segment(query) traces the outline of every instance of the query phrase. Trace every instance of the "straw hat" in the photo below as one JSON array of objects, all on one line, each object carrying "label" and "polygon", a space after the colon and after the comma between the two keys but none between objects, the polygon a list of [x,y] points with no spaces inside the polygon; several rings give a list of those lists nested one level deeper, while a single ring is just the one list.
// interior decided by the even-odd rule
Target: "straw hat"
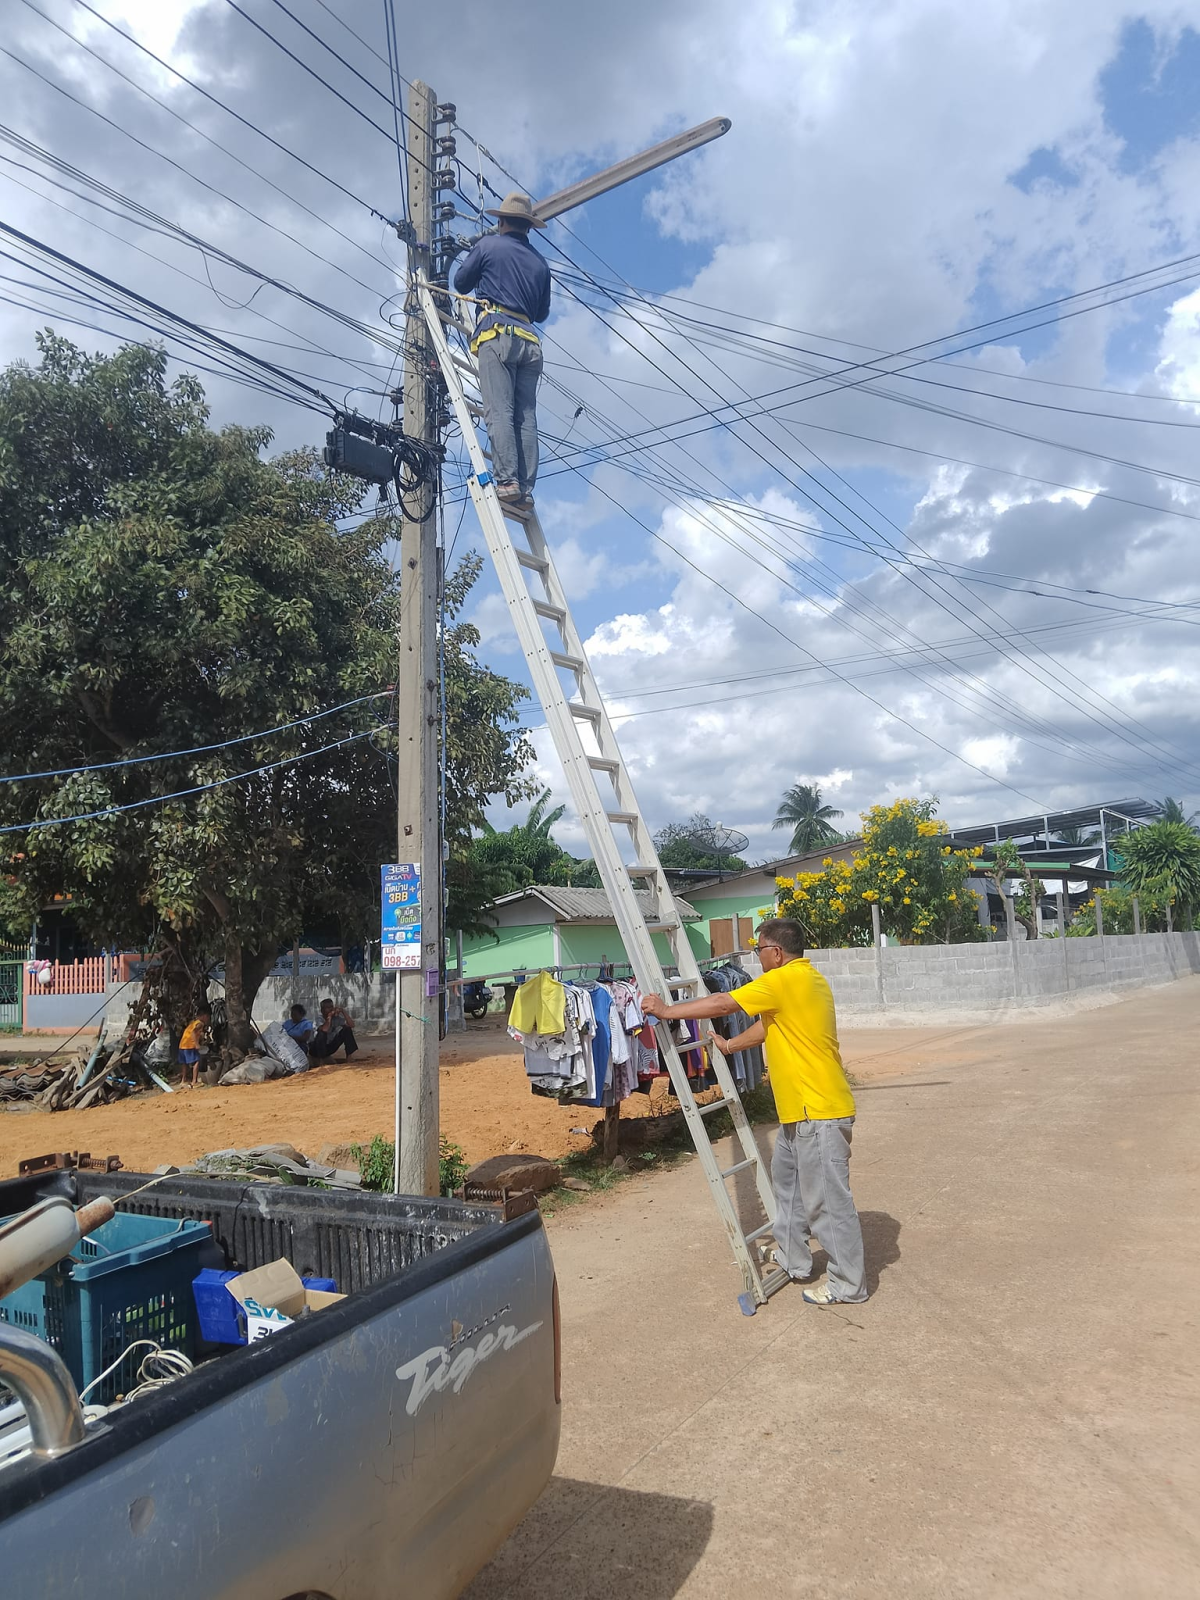
[{"label": "straw hat", "polygon": [[529,196],[519,191],[515,191],[508,194],[497,208],[487,208],[485,214],[497,218],[508,218],[524,221],[533,228],[542,229],[547,224],[535,215],[533,208],[533,202]]}]

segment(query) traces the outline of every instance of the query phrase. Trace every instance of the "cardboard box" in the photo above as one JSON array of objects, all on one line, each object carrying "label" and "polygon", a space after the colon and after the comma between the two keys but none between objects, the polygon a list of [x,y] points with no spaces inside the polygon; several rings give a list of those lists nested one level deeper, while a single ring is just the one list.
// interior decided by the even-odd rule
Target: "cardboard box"
[{"label": "cardboard box", "polygon": [[232,1279],[226,1284],[227,1291],[243,1306],[246,1313],[248,1343],[254,1343],[286,1327],[303,1314],[318,1311],[345,1298],[343,1294],[306,1289],[299,1275],[284,1257]]}]

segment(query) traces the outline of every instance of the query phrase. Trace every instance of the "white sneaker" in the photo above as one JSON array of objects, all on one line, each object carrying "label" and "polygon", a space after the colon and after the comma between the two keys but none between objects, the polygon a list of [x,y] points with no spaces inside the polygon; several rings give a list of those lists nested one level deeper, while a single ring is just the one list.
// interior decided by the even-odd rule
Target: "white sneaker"
[{"label": "white sneaker", "polygon": [[825,1283],[813,1289],[805,1289],[802,1299],[809,1304],[819,1306],[825,1306],[840,1303],[834,1294],[827,1280]]}]

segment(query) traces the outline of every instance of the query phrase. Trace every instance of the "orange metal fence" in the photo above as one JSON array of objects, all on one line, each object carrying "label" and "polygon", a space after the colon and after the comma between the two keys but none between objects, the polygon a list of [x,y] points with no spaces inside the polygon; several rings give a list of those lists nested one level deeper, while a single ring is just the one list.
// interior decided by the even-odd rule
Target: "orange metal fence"
[{"label": "orange metal fence", "polygon": [[[101,994],[105,992],[105,957],[91,957],[69,963],[53,963],[41,973],[25,971],[25,992],[27,996],[52,995]],[[42,981],[48,972],[49,981]]]}]

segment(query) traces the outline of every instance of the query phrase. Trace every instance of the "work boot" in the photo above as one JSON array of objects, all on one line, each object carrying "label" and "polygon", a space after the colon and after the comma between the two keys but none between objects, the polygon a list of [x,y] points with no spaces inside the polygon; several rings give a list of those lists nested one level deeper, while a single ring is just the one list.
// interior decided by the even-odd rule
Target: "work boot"
[{"label": "work boot", "polygon": [[522,501],[523,495],[518,484],[514,482],[497,483],[497,494],[500,499],[507,502],[518,503]]}]

